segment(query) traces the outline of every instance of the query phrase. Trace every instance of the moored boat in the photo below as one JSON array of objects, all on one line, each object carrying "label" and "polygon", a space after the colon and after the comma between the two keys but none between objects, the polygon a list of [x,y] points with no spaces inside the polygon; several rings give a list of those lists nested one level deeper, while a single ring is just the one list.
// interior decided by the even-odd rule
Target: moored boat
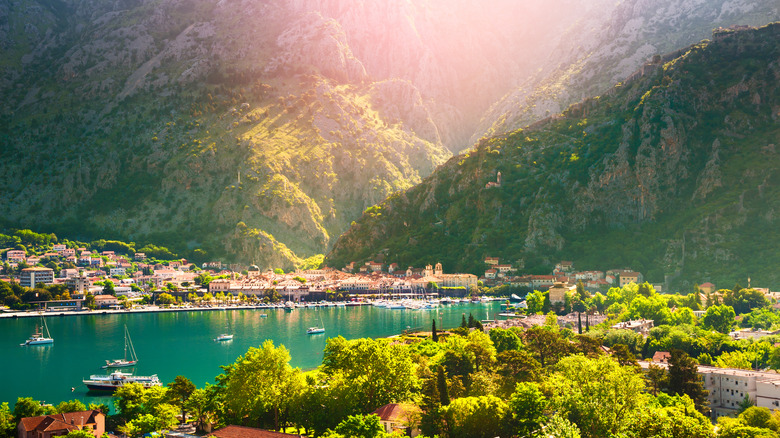
[{"label": "moored boat", "polygon": [[218,342],[223,341],[229,341],[233,339],[233,334],[222,334],[213,340]]},{"label": "moored boat", "polygon": [[50,334],[44,318],[41,315],[41,325],[36,327],[36,330],[24,343],[20,344],[21,346],[53,344],[53,339]]},{"label": "moored boat", "polygon": [[108,375],[91,375],[89,379],[82,380],[89,390],[98,391],[114,391],[120,387],[130,383],[139,383],[146,389],[156,386],[163,386],[157,375],[145,376],[135,376],[130,373],[125,373],[116,371]]},{"label": "moored boat", "polygon": [[307,329],[307,334],[315,334],[324,333],[325,331],[326,330],[322,327],[311,327]]},{"label": "moored boat", "polygon": [[[103,369],[112,368],[117,368],[128,367],[136,365],[138,361],[132,342],[129,335],[129,332],[126,325],[124,326],[125,334],[124,355],[123,359],[117,359],[110,361],[106,359],[106,365],[102,366]],[[128,359],[128,350],[131,356]]]}]

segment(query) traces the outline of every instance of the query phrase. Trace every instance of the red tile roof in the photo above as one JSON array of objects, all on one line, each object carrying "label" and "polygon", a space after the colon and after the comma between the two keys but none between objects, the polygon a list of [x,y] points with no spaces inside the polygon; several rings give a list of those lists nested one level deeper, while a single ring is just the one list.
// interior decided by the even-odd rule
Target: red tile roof
[{"label": "red tile roof", "polygon": [[411,420],[410,416],[419,410],[415,405],[408,405],[391,403],[383,406],[374,411],[373,413],[379,416],[382,421],[395,422],[407,422]]},{"label": "red tile roof", "polygon": [[43,431],[78,430],[80,426],[87,424],[97,424],[96,416],[101,413],[96,410],[90,410],[88,411],[81,411],[61,414],[47,415],[43,416],[22,418],[21,423],[26,431],[39,430]]},{"label": "red tile roof", "polygon": [[283,433],[248,427],[232,425],[230,425],[215,431],[208,435],[207,437],[230,438],[297,438],[301,435]]}]

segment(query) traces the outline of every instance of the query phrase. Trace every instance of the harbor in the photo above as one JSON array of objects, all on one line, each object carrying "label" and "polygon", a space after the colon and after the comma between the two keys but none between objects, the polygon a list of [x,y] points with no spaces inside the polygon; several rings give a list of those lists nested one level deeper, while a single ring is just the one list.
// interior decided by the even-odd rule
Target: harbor
[{"label": "harbor", "polygon": [[[45,317],[54,344],[19,347],[40,324],[40,316],[0,319],[0,328],[3,334],[0,346],[4,360],[0,362],[0,402],[15,403],[17,397],[31,396],[51,404],[77,398],[86,403],[110,403],[110,396],[88,391],[82,381],[96,374],[108,375],[112,371],[100,369],[106,362],[122,356],[126,324],[139,362],[134,366],[121,371],[140,375],[157,375],[164,385],[179,375],[185,375],[199,387],[214,382],[214,378],[222,372],[219,366],[232,363],[251,347],[257,347],[266,339],[272,339],[275,345],[284,344],[293,357],[290,365],[304,369],[316,368],[320,363],[327,338],[341,336],[350,339],[365,337],[389,337],[412,329],[430,330],[432,320],[436,319],[438,328],[458,327],[464,314],[481,320],[495,318],[501,309],[499,301],[446,304],[424,310],[382,308],[370,305],[354,306],[300,306],[289,312],[280,307],[243,307],[201,308],[153,311],[98,311],[76,317]],[[228,321],[234,336],[232,340],[220,342],[214,340],[225,331]],[[324,333],[307,334],[307,330],[314,326],[326,328]]]}]

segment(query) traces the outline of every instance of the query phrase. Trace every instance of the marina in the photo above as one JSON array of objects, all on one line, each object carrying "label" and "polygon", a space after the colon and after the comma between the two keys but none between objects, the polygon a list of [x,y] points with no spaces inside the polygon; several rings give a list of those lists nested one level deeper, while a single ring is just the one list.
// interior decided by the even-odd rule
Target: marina
[{"label": "marina", "polygon": [[[18,397],[30,397],[52,403],[78,398],[86,403],[111,403],[110,396],[89,391],[81,381],[93,374],[109,375],[111,370],[100,370],[107,357],[118,356],[126,326],[140,362],[121,371],[140,376],[156,374],[164,385],[181,374],[201,388],[222,372],[219,366],[232,363],[251,347],[259,347],[265,339],[272,339],[275,345],[283,344],[291,352],[291,366],[309,369],[321,365],[325,344],[328,338],[340,336],[350,339],[365,337],[385,337],[399,334],[405,330],[430,330],[432,319],[436,319],[438,329],[459,326],[463,314],[481,318],[488,312],[492,315],[498,313],[500,301],[483,303],[460,302],[424,310],[402,309],[395,310],[367,305],[359,306],[297,306],[293,312],[286,312],[284,308],[192,309],[186,311],[93,313],[79,316],[46,316],[45,321],[52,333],[57,335],[57,343],[33,348],[19,347],[19,341],[26,338],[40,326],[40,316],[0,319],[0,349],[3,355],[0,367],[0,401],[13,405]],[[214,342],[215,338],[224,333],[229,320],[235,338],[229,342]],[[312,327],[327,327],[327,333],[314,336],[305,332]]]}]

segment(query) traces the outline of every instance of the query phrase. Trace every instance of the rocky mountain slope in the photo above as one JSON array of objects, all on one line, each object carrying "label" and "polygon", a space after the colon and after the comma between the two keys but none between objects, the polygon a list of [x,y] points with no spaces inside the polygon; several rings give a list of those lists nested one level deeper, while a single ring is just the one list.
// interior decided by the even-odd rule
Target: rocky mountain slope
[{"label": "rocky mountain slope", "polygon": [[[338,266],[353,260],[381,259],[407,266],[441,261],[447,270],[482,273],[484,256],[497,256],[530,272],[546,272],[557,259],[572,259],[580,270],[630,267],[644,273],[653,283],[681,274],[690,281],[708,280],[727,285],[751,277],[754,284],[779,287],[776,246],[780,239],[777,214],[780,204],[778,140],[780,136],[780,23],[754,29],[715,32],[710,40],[657,59],[599,98],[587,99],[568,108],[562,114],[505,135],[484,139],[470,152],[454,157],[416,187],[395,195],[368,211],[337,242],[325,262]],[[501,173],[501,187],[489,184]]]},{"label": "rocky mountain slope", "polygon": [[[103,237],[163,243],[184,254],[198,247],[217,257],[269,266],[293,266],[303,257],[325,252],[340,233],[367,208],[396,191],[409,188],[466,143],[479,114],[514,85],[514,78],[524,75],[584,9],[596,7],[599,1],[583,6],[572,0],[553,1],[569,13],[555,18],[544,7],[549,1],[499,1],[486,8],[474,2],[433,0],[407,2],[239,0],[0,0],[0,133],[4,158],[0,164],[1,224],[59,232],[72,237]],[[549,25],[555,35],[541,43],[530,27],[534,22]]]},{"label": "rocky mountain slope", "polygon": [[780,20],[780,3],[773,0],[698,0],[692,1],[670,0],[625,0],[619,3],[602,8],[593,14],[585,16],[578,26],[571,28],[538,71],[515,90],[502,98],[486,113],[471,139],[473,143],[483,136],[500,134],[520,128],[551,115],[559,113],[569,105],[588,97],[600,95],[626,78],[654,56],[670,52],[708,38],[714,28],[739,25],[758,26]]}]

